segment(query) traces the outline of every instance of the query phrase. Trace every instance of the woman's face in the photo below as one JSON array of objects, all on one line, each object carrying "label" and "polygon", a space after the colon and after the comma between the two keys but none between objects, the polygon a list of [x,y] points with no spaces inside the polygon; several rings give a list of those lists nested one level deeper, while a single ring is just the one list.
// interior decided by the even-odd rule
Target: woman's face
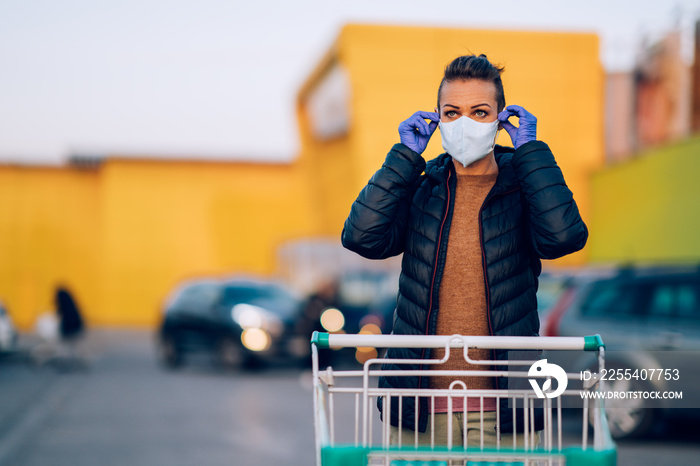
[{"label": "woman's face", "polygon": [[496,87],[493,82],[476,79],[460,80],[444,83],[440,95],[440,109],[437,109],[442,122],[451,122],[461,117],[466,116],[478,122],[488,123],[496,120],[498,113],[496,97]]}]

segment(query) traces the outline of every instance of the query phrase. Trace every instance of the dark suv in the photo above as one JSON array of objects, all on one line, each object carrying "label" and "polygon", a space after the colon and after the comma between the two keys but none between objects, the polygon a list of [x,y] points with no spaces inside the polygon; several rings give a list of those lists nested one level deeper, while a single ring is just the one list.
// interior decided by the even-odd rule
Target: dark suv
[{"label": "dark suv", "polygon": [[188,282],[176,290],[165,306],[163,320],[158,333],[158,351],[160,362],[169,367],[176,367],[182,364],[187,353],[206,351],[214,355],[219,363],[226,368],[248,367],[267,360],[302,361],[309,355],[307,338],[295,335],[294,326],[301,312],[301,301],[285,287],[273,282],[243,279],[233,280],[203,279]]},{"label": "dark suv", "polygon": [[[612,434],[617,438],[640,436],[648,432],[662,420],[682,418],[698,418],[700,414],[700,371],[696,370],[700,347],[700,268],[678,266],[674,267],[633,267],[621,269],[611,276],[574,280],[544,321],[542,326],[545,334],[551,336],[575,336],[600,334],[606,344],[607,392],[682,392],[682,399],[656,399],[636,398],[606,400],[607,413]],[[564,355],[556,352],[547,356],[551,361],[561,365],[569,372],[589,369],[594,363],[585,357],[574,360],[563,360]]]}]

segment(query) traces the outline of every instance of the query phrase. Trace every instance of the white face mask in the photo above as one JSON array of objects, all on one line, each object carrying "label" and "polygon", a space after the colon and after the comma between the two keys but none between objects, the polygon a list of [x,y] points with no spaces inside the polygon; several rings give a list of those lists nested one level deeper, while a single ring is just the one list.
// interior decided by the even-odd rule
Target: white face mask
[{"label": "white face mask", "polygon": [[478,122],[466,116],[462,116],[456,120],[449,122],[439,122],[442,139],[442,146],[446,152],[465,167],[484,157],[493,150],[498,132],[499,120],[489,123],[484,123]]}]

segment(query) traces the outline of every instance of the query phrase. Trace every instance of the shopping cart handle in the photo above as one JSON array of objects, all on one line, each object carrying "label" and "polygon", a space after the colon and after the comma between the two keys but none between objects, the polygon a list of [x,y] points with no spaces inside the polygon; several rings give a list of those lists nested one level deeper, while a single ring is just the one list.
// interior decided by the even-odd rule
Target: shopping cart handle
[{"label": "shopping cart handle", "polygon": [[596,351],[601,348],[605,348],[605,344],[602,339],[602,337],[598,334],[590,336],[584,336],[585,343],[584,348],[585,351]]},{"label": "shopping cart handle", "polygon": [[329,334],[323,332],[313,331],[311,339],[311,344],[315,344],[318,348],[329,348]]},{"label": "shopping cart handle", "polygon": [[310,342],[319,348],[340,347],[370,347],[385,348],[389,347],[440,348],[448,345],[456,348],[463,347],[466,340],[471,347],[494,349],[536,349],[545,350],[550,349],[595,351],[605,347],[602,338],[598,335],[579,337],[518,337],[496,336],[459,336],[439,335],[421,336],[399,335],[370,335],[332,334],[314,331]]}]

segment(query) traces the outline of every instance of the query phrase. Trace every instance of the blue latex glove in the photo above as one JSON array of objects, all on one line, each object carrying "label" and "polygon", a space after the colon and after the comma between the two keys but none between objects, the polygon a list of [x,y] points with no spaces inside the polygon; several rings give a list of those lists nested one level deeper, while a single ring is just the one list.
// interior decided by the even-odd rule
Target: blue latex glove
[{"label": "blue latex glove", "polygon": [[[502,112],[498,114],[498,119],[501,123],[501,125],[507,132],[511,138],[515,149],[517,149],[524,144],[536,140],[536,132],[537,118],[522,107],[515,105],[509,105]],[[519,119],[519,125],[517,128],[507,120],[512,116],[517,116]]]},{"label": "blue latex glove", "polygon": [[[438,113],[432,112],[418,111],[409,118],[400,124],[398,129],[400,137],[400,142],[418,154],[422,154],[426,148],[428,142],[438,126],[439,118]],[[429,123],[424,120],[430,120]]]}]

